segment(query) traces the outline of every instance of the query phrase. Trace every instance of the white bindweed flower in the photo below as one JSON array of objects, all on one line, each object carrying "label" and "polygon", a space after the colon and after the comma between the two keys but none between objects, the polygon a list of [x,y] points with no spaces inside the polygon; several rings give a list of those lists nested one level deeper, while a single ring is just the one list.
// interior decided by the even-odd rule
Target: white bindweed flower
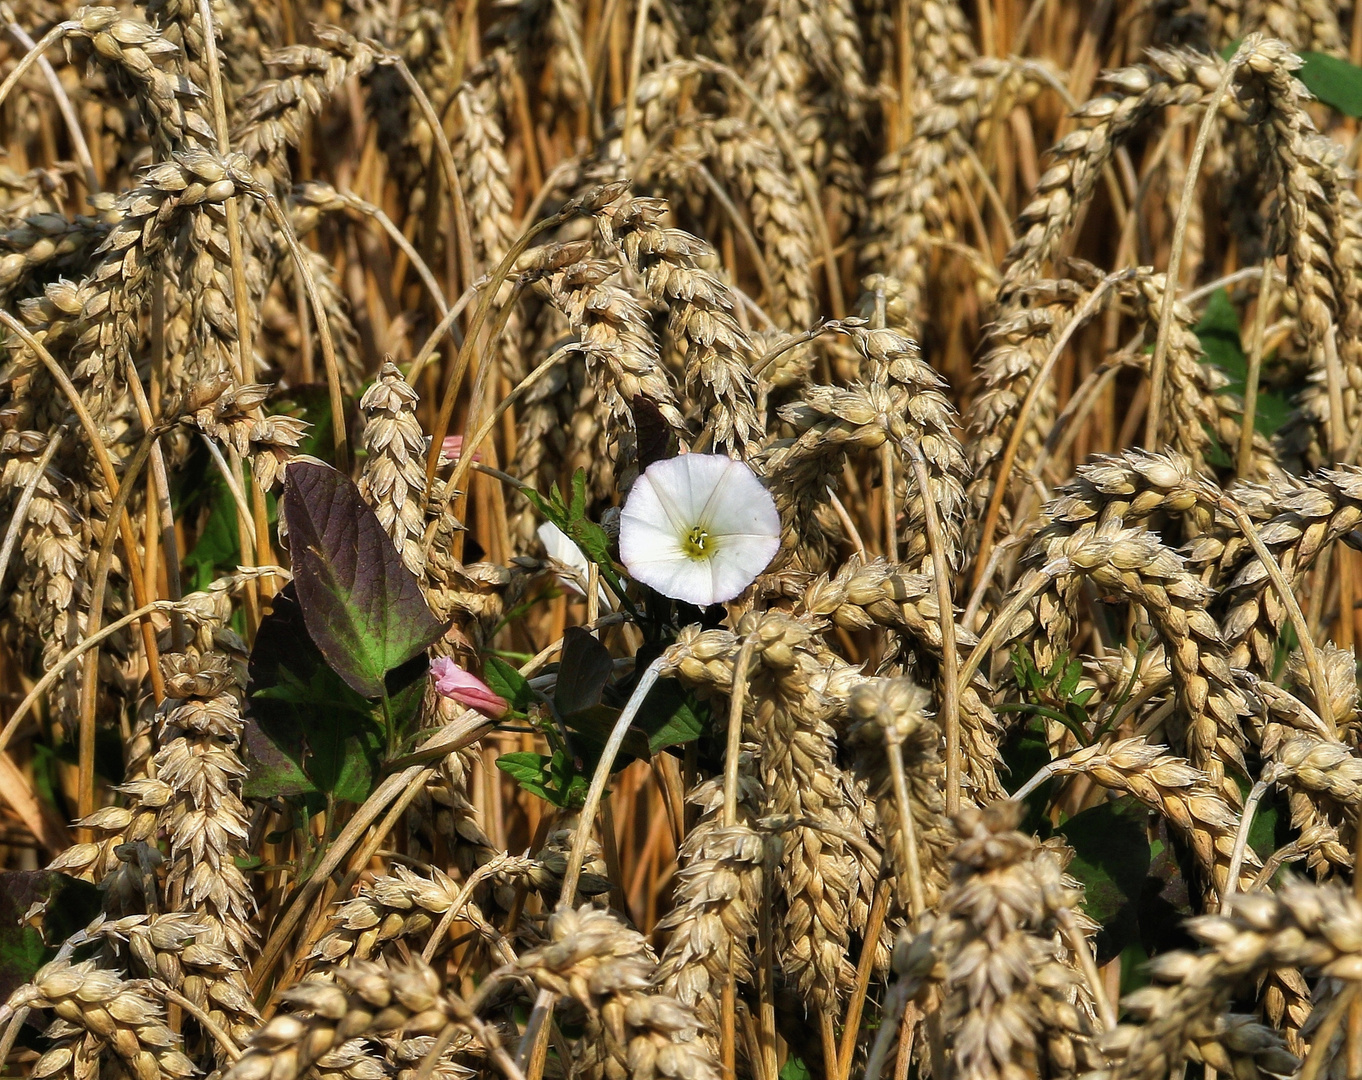
[{"label": "white bindweed flower", "polygon": [[730,600],[743,591],[768,565],[780,547],[780,518],[772,497],[745,463],[721,455],[687,454],[653,463],[635,482],[620,517],[620,555],[631,576],[664,595],[699,606]]},{"label": "white bindweed flower", "polygon": [[[589,561],[574,542],[560,529],[551,522],[546,522],[537,528],[537,534],[551,562],[558,564],[555,573],[564,586],[577,595],[585,597],[585,586],[589,579]],[[614,609],[610,593],[602,582],[598,587],[601,605],[610,610]]]}]

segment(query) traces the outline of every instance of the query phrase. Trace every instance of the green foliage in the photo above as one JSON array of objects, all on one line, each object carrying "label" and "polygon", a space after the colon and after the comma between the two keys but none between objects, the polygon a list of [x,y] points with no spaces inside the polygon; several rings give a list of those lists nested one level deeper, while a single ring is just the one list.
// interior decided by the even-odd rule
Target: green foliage
[{"label": "green foliage", "polygon": [[[1016,791],[1051,760],[1043,717],[1032,716],[1026,722],[1014,725],[1001,749],[1004,769],[999,771],[1008,779],[1009,794]],[[1050,826],[1046,814],[1052,791],[1058,781],[1052,779],[1029,794],[1024,801],[1027,808],[1027,815],[1021,826],[1024,831],[1045,834]]]},{"label": "green foliage", "polygon": [[[92,884],[54,871],[32,870],[0,872],[0,999],[8,998],[13,991],[30,980],[39,968],[53,958],[59,944],[83,928],[101,912],[100,890]],[[24,920],[35,902],[43,905],[40,924],[34,927]]]},{"label": "green foliage", "polygon": [[686,744],[699,737],[703,730],[708,710],[683,688],[676,679],[658,680],[648,695],[635,722],[635,726],[647,733],[649,751],[655,754],[668,747]]},{"label": "green foliage", "polygon": [[242,792],[249,797],[297,796],[319,794],[360,803],[368,794],[379,771],[386,740],[380,707],[353,690],[329,665],[308,634],[292,582],[274,598],[272,610],[262,620],[249,663],[249,711],[243,735],[243,757],[250,770]]},{"label": "green foliage", "polygon": [[[504,660],[490,658],[484,673],[490,687],[510,702],[516,714],[533,718],[554,751],[551,755],[521,753],[502,756],[497,766],[515,778],[522,788],[561,807],[576,797],[576,779],[582,779],[582,794],[620,716],[625,690],[610,683],[615,663],[603,644],[582,627],[566,629],[551,712],[537,701],[530,684]],[[702,707],[674,680],[660,680],[645,698],[621,746],[615,764],[616,771],[636,759],[646,759],[665,749],[697,739],[703,730]]]},{"label": "green foliage", "polygon": [[[1249,829],[1248,847],[1262,859],[1267,859],[1279,848],[1290,841],[1290,813],[1281,789],[1273,788],[1259,802]],[[1246,799],[1253,784],[1242,776],[1235,776],[1235,781],[1241,793],[1241,799]]]},{"label": "green foliage", "polygon": [[500,755],[496,763],[498,768],[515,780],[521,788],[560,808],[580,807],[583,803],[589,786],[589,778],[577,770],[565,752],[561,749],[548,756],[531,752],[519,752]]},{"label": "green foliage", "polygon": [[249,713],[242,741],[249,772],[244,793],[256,797],[321,795],[353,803],[365,799],[419,708],[428,668],[425,650],[444,630],[426,605],[418,583],[352,482],[331,467],[303,460],[288,467],[283,505],[290,536],[294,579],[279,595],[261,623],[250,659]]},{"label": "green foliage", "polygon": [[1125,796],[1087,809],[1070,818],[1056,829],[1075,851],[1075,857],[1067,870],[1085,886],[1084,907],[1088,915],[1103,926],[1097,944],[1101,962],[1120,954],[1128,944],[1138,939],[1138,903],[1151,861],[1151,853],[1147,833],[1148,810],[1131,797]]},{"label": "green foliage", "polygon": [[[1212,293],[1202,317],[1194,329],[1205,355],[1205,360],[1222,370],[1230,381],[1224,390],[1241,396],[1245,393],[1248,362],[1242,348],[1239,316],[1225,289],[1221,288]],[[1285,423],[1290,411],[1289,403],[1282,396],[1260,386],[1254,416],[1255,430],[1266,436],[1271,436]],[[1229,468],[1232,463],[1222,447],[1224,462],[1215,462]]]},{"label": "green foliage", "polygon": [[808,1067],[802,1059],[797,1057],[791,1057],[782,1067],[779,1073],[779,1080],[812,1080],[812,1075]]},{"label": "green foliage", "polygon": [[1296,74],[1299,79],[1316,98],[1348,116],[1356,118],[1362,117],[1362,68],[1343,59],[1312,51],[1302,51],[1300,55],[1304,63]]},{"label": "green foliage", "polygon": [[602,577],[618,597],[625,598],[625,590],[609,552],[609,540],[603,529],[587,517],[586,474],[585,469],[579,469],[571,479],[571,502],[566,502],[555,483],[547,498],[530,488],[522,486],[521,491],[547,519],[573,541],[588,560],[598,566]]},{"label": "green foliage", "polygon": [[604,645],[583,627],[568,627],[564,633],[559,670],[554,697],[554,704],[559,714],[563,716],[598,705],[613,672],[613,660]]},{"label": "green foliage", "polygon": [[394,544],[351,480],[336,470],[320,463],[297,461],[287,468],[283,502],[298,598],[309,634],[334,670],[355,690],[369,699],[384,695],[386,674],[422,654],[444,631],[429,610],[416,577],[406,568]]},{"label": "green foliage", "polygon": [[241,562],[236,502],[225,482],[218,475],[208,479],[207,488],[210,508],[194,547],[185,555],[184,561],[188,588],[202,590],[222,573],[233,568]]},{"label": "green foliage", "polygon": [[[1028,812],[1023,828],[1044,837],[1056,833],[1063,835],[1076,854],[1068,871],[1085,885],[1085,910],[1102,928],[1097,947],[1105,960],[1117,956],[1140,935],[1139,902],[1152,855],[1147,833],[1148,812],[1135,800],[1125,797],[1089,808],[1053,827],[1048,814],[1051,785],[1044,785],[1027,798]],[[1082,662],[1061,653],[1047,671],[1039,670],[1029,650],[1019,646],[1012,655],[1013,673],[1020,691],[1029,701],[1000,705],[999,710],[1034,714],[1034,718],[1014,735],[1005,749],[1005,760],[1014,777],[1014,791],[1051,760],[1043,720],[1048,719],[1064,724],[1084,746],[1096,736],[1087,708],[1095,690],[1077,690],[1082,677]],[[1136,658],[1136,666],[1144,648],[1142,643]],[[1116,707],[1129,693],[1128,687]]]},{"label": "green foliage", "polygon": [[499,657],[492,656],[485,662],[483,677],[489,688],[509,703],[511,716],[525,717],[531,707],[535,704],[536,696],[527,679],[512,665]]},{"label": "green foliage", "polygon": [[1082,663],[1078,660],[1069,661],[1065,653],[1059,654],[1047,673],[1039,671],[1029,650],[1021,645],[1013,650],[1012,660],[1014,677],[1022,693],[1032,699],[1028,702],[1003,704],[997,707],[999,711],[1029,712],[1055,720],[1069,728],[1083,746],[1091,742],[1089,717],[1086,707],[1095,692],[1092,688],[1077,693],[1078,684],[1082,676]]}]

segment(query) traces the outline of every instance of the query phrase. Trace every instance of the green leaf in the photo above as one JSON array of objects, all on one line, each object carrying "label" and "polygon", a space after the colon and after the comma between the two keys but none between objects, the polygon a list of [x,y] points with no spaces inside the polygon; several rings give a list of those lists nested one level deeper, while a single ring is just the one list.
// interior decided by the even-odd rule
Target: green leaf
[{"label": "green leaf", "polygon": [[791,1057],[779,1071],[779,1080],[812,1080],[812,1074],[802,1059],[797,1057]]},{"label": "green leaf", "polygon": [[[635,759],[646,760],[663,749],[693,741],[703,732],[706,710],[673,678],[658,681],[644,700],[620,748],[615,765],[616,772]],[[622,710],[613,706],[599,704],[562,715],[564,726],[581,740],[573,743],[580,751],[584,766],[591,769],[608,740]]]},{"label": "green leaf", "polygon": [[571,482],[571,500],[568,510],[568,525],[586,521],[587,494],[586,489],[586,470],[582,467],[574,473]]},{"label": "green leaf", "polygon": [[[1210,425],[1203,423],[1202,427],[1207,439],[1207,446],[1205,452],[1206,462],[1218,468],[1232,469],[1235,464],[1216,433],[1212,430]],[[1260,427],[1255,417],[1255,428]]]},{"label": "green leaf", "polygon": [[390,538],[351,480],[333,468],[317,462],[295,461],[287,467],[283,503],[298,600],[308,632],[330,665],[352,688],[368,699],[384,694],[386,674],[419,656],[444,630],[428,609],[416,577],[406,568]]},{"label": "green leaf", "polygon": [[[1067,701],[1072,698],[1082,676],[1082,664],[1081,660],[1076,659],[1062,667],[1062,671],[1055,692],[1062,701]],[[1063,657],[1056,663],[1057,668],[1063,661]]]},{"label": "green leaf", "polygon": [[257,798],[328,793],[346,801],[361,802],[368,796],[380,766],[385,741],[381,717],[375,716],[376,705],[359,694],[334,672],[308,634],[292,582],[273,598],[271,611],[262,619],[250,658],[246,724],[243,731],[243,757],[249,769],[243,794]]},{"label": "green leaf", "polygon": [[1121,972],[1120,981],[1120,996],[1123,997],[1150,983],[1146,969],[1150,958],[1148,953],[1140,943],[1135,942],[1126,946],[1120,955]]},{"label": "green leaf", "polygon": [[1084,908],[1088,915],[1101,924],[1103,929],[1097,943],[1100,963],[1119,954],[1138,934],[1138,903],[1150,863],[1150,850],[1147,834],[1148,810],[1128,796],[1084,810],[1055,830],[1067,839],[1076,854],[1067,871],[1085,885]]},{"label": "green leaf", "polygon": [[[1044,721],[1037,716],[1014,726],[1001,748],[1009,792],[1016,791],[1042,768],[1051,761]],[[1030,794],[1025,801],[1028,810],[1026,818],[1021,827],[1026,832],[1035,833],[1043,838],[1050,834],[1050,823],[1045,814],[1051,791],[1058,782],[1052,779]]]},{"label": "green leaf", "polygon": [[571,504],[565,503],[556,485],[551,488],[550,495],[546,498],[530,488],[522,486],[521,491],[551,523],[555,525],[576,544],[586,558],[598,566],[602,577],[618,597],[625,598],[625,590],[610,555],[608,537],[600,526],[586,517],[586,472],[580,468],[572,477]]},{"label": "green leaf", "polygon": [[1090,719],[1085,709],[1074,701],[1067,701],[1064,706],[1064,711],[1073,726],[1082,731],[1087,731]]},{"label": "green leaf", "polygon": [[498,657],[489,657],[484,666],[483,677],[490,689],[509,702],[513,711],[524,715],[537,700],[535,694],[528,681],[514,666]]},{"label": "green leaf", "polygon": [[573,763],[561,749],[552,754],[549,765],[549,771],[553,781],[552,800],[558,806],[565,809],[579,807],[584,804],[589,785],[589,777],[577,771]]},{"label": "green leaf", "polygon": [[530,487],[521,487],[521,492],[539,511],[546,519],[563,531],[567,521],[566,507],[555,484],[551,487],[550,496],[546,498]]},{"label": "green leaf", "polygon": [[704,718],[709,712],[674,679],[662,679],[657,682],[646,698],[635,721],[635,726],[647,734],[649,750],[653,755],[668,747],[688,743],[698,738],[704,730]]},{"label": "green leaf", "polygon": [[1033,692],[1039,692],[1045,688],[1046,681],[1036,667],[1030,651],[1023,645],[1017,645],[1013,650],[1012,659],[1014,678],[1021,690],[1029,690]]},{"label": "green leaf", "polygon": [[211,508],[194,546],[184,557],[184,564],[192,582],[192,588],[203,589],[222,572],[236,567],[241,561],[235,500],[227,486],[217,475],[209,479],[207,486],[211,494]]},{"label": "green leaf", "polygon": [[564,715],[592,707],[600,703],[603,692],[613,673],[613,660],[604,645],[587,630],[576,626],[567,628],[564,634],[554,703],[560,714]]},{"label": "green leaf", "polygon": [[549,768],[551,757],[533,752],[514,752],[500,755],[496,761],[496,767],[515,780],[521,788],[547,801],[550,800],[549,790],[551,783]]},{"label": "green leaf", "polygon": [[[100,912],[101,896],[97,886],[54,871],[29,870],[0,872],[0,998],[8,998],[15,989],[28,982],[40,967],[54,956],[59,945],[91,922]],[[40,928],[25,923],[25,917],[35,902],[44,904]]]},{"label": "green leaf", "polygon": [[[1270,789],[1268,795],[1259,801],[1248,833],[1248,845],[1261,859],[1266,860],[1279,848],[1289,841],[1289,809],[1282,797],[1280,790]],[[1247,798],[1252,785],[1243,777],[1235,776],[1241,795],[1241,801]]]},{"label": "green leaf", "polygon": [[1304,64],[1295,74],[1316,98],[1350,117],[1362,117],[1362,68],[1342,59],[1325,54],[1311,51],[1302,51],[1300,55]]},{"label": "green leaf", "polygon": [[[561,716],[567,730],[580,738],[572,742],[584,767],[593,770],[601,752],[605,747],[622,710],[602,703]],[[617,771],[636,758],[645,759],[649,756],[648,744],[645,735],[632,725],[622,743],[614,766]]]},{"label": "green leaf", "polygon": [[[1248,361],[1242,349],[1239,316],[1224,287],[1212,293],[1202,317],[1194,329],[1204,353],[1204,360],[1219,368],[1230,379],[1224,391],[1242,397],[1246,390]],[[1254,425],[1256,430],[1270,437],[1285,423],[1291,408],[1284,398],[1260,386],[1255,411]],[[1232,467],[1233,463],[1227,451],[1221,446],[1215,433],[1210,433],[1213,446],[1207,457],[1211,463],[1221,467]]]},{"label": "green leaf", "polygon": [[391,720],[395,734],[399,739],[407,733],[418,712],[425,693],[429,672],[429,661],[425,654],[421,653],[406,664],[387,673],[385,683],[388,695]]},{"label": "green leaf", "polygon": [[1240,322],[1237,310],[1230,299],[1226,288],[1222,287],[1215,290],[1208,299],[1206,308],[1194,331],[1200,337],[1209,335],[1233,340],[1237,344],[1240,339]]},{"label": "green leaf", "polygon": [[551,757],[531,752],[518,752],[501,755],[497,760],[497,767],[515,780],[521,788],[561,808],[579,806],[584,802],[588,787],[588,779],[576,771],[571,762],[562,751],[556,751]]},{"label": "green leaf", "polygon": [[1277,806],[1264,799],[1259,806],[1249,830],[1248,841],[1249,845],[1260,858],[1266,860],[1277,850],[1276,835],[1280,813]]}]

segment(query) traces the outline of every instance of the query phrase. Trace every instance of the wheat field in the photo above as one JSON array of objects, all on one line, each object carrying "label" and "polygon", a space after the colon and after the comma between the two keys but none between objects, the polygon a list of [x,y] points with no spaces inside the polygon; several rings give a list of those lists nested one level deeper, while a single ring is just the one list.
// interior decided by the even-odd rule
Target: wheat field
[{"label": "wheat field", "polygon": [[1362,1078],[1362,740],[1356,648],[1362,592],[1362,6],[1312,0],[453,0],[446,3],[153,0],[113,7],[7,0],[0,15],[0,1063],[33,1080],[575,1080],[1178,1080]]}]

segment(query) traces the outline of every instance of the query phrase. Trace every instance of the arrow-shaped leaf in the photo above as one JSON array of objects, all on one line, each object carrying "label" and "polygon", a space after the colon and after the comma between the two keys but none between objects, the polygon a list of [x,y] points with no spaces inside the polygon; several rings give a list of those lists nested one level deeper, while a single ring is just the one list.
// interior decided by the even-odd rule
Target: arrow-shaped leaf
[{"label": "arrow-shaped leaf", "polygon": [[287,467],[283,501],[297,594],[308,632],[332,668],[357,692],[371,699],[383,695],[385,674],[415,657],[440,636],[443,628],[430,612],[414,575],[405,566],[392,541],[349,477],[322,463],[296,461]]}]

